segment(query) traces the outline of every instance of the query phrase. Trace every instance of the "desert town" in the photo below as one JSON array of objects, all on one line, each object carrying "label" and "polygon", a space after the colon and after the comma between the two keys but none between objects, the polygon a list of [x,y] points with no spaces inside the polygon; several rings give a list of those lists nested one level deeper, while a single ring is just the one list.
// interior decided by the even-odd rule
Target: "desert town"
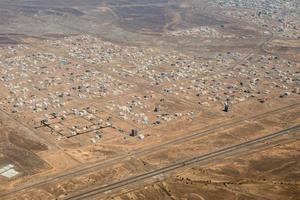
[{"label": "desert town", "polygon": [[[139,3],[109,2],[103,1],[96,9],[74,3],[74,10],[65,8],[21,5],[21,12],[29,11],[24,18],[25,22],[32,15],[51,15],[55,13],[54,18],[65,17],[72,21],[89,19],[87,23],[92,23],[96,16],[83,13],[100,12],[103,19],[102,28],[113,33],[95,32],[90,25],[92,34],[77,28],[72,28],[72,23],[65,27],[66,33],[62,34],[51,31],[42,35],[28,33],[26,29],[21,29],[20,35],[8,36],[13,27],[2,30],[0,17],[0,134],[1,139],[0,170],[0,199],[14,200],[57,199],[192,199],[207,200],[222,199],[223,195],[231,199],[297,199],[299,192],[299,150],[300,44],[299,4],[296,0],[284,1],[274,0],[252,1],[229,0],[197,1],[143,1]],[[11,37],[15,42],[4,43],[5,37]],[[14,8],[14,4],[3,2],[10,9]],[[157,17],[166,17],[154,23]]]},{"label": "desert town", "polygon": [[[35,126],[42,125],[46,126],[61,139],[86,132],[94,132],[98,139],[100,129],[109,126],[117,127],[109,122],[112,117],[119,118],[124,121],[138,126],[131,129],[149,127],[186,117],[191,120],[202,109],[210,109],[216,107],[227,112],[238,103],[252,99],[261,103],[267,103],[268,99],[273,98],[297,97],[300,93],[299,88],[299,63],[286,60],[270,55],[250,55],[244,62],[234,65],[235,61],[244,56],[239,53],[233,53],[219,54],[209,60],[203,60],[194,56],[181,54],[177,52],[162,53],[155,49],[123,47],[88,36],[66,38],[61,41],[45,41],[39,44],[44,51],[27,52],[30,48],[25,45],[20,45],[16,47],[8,47],[4,51],[8,53],[2,55],[1,68],[1,81],[4,92],[1,101],[1,108]],[[66,129],[59,126],[65,121],[79,117],[85,119],[90,125],[82,126],[76,121]],[[101,111],[114,114],[106,119],[96,116]],[[98,101],[102,101],[104,106],[97,108]],[[126,95],[127,99],[119,99],[119,95]],[[143,92],[139,89],[147,85]],[[123,128],[117,128],[123,133]],[[102,99],[108,99],[105,103]],[[131,133],[127,129],[127,134]]]}]

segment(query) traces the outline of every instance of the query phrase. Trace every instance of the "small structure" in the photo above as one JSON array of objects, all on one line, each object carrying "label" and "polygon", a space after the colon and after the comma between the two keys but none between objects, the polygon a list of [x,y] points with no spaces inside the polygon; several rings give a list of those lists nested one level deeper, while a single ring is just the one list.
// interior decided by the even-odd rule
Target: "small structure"
[{"label": "small structure", "polygon": [[0,169],[0,175],[5,177],[8,178],[12,178],[20,173],[14,169],[16,167],[12,164],[9,164],[1,168]]},{"label": "small structure", "polygon": [[49,119],[44,119],[40,121],[40,122],[42,126],[47,126],[48,120]]},{"label": "small structure", "polygon": [[138,136],[138,130],[136,129],[132,129],[130,135],[130,136],[134,137]]},{"label": "small structure", "polygon": [[154,108],[154,112],[160,112],[160,110],[161,110],[159,106],[158,106]]},{"label": "small structure", "polygon": [[229,112],[229,104],[227,100],[224,104],[224,108],[223,111],[225,112]]},{"label": "small structure", "polygon": [[100,131],[96,131],[95,136],[96,139],[98,140],[102,138],[102,132]]},{"label": "small structure", "polygon": [[139,133],[138,137],[141,141],[142,140],[146,137],[144,135],[140,134]]}]

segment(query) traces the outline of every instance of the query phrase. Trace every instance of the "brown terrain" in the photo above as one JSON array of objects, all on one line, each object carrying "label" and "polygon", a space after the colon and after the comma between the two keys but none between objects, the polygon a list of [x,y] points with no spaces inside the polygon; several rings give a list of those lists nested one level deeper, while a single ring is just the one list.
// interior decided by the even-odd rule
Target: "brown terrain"
[{"label": "brown terrain", "polygon": [[138,200],[142,199],[199,200],[280,200],[285,199],[298,200],[300,196],[300,40],[299,2],[295,0],[287,1],[272,0],[260,1],[215,0],[211,1],[193,0],[45,0],[0,0],[0,194],[0,200],[68,200],[93,199]]}]

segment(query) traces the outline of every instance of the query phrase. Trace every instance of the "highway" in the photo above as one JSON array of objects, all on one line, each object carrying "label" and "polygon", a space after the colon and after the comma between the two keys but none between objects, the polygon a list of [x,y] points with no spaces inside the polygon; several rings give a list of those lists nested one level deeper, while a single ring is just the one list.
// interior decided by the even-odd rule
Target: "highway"
[{"label": "highway", "polygon": [[237,120],[231,120],[214,126],[204,130],[200,130],[191,134],[186,135],[155,146],[131,152],[129,154],[118,156],[108,160],[100,162],[84,165],[80,167],[70,170],[64,173],[58,174],[43,178],[36,182],[27,185],[23,185],[5,193],[0,194],[0,198],[7,197],[5,196],[13,195],[17,192],[19,192],[39,186],[69,178],[91,172],[95,171],[104,167],[119,163],[133,156],[138,156],[150,154],[156,151],[160,150],[165,149],[171,145],[183,143],[193,139],[215,133],[217,131],[218,131],[234,127],[246,122],[260,119],[276,114],[287,111],[291,109],[299,107],[300,104],[296,103],[298,104],[294,104],[276,109],[271,111],[255,115],[249,117],[241,118]]},{"label": "highway", "polygon": [[291,132],[300,131],[300,125],[299,125],[277,132],[252,140],[246,142],[231,146],[202,155],[193,158],[178,162],[162,168],[132,177],[107,185],[94,188],[88,191],[78,194],[64,198],[62,200],[79,200],[86,199],[105,192],[110,191],[114,189],[121,188],[130,184],[145,180],[159,175],[179,169],[198,162],[203,161],[209,160],[217,157],[226,155],[226,154],[235,152],[239,150],[253,146],[256,144],[268,141],[277,137],[285,135]]}]

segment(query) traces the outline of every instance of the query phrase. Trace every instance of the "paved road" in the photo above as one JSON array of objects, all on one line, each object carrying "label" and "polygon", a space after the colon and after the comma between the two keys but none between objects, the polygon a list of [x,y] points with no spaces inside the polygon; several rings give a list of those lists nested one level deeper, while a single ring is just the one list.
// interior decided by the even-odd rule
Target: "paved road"
[{"label": "paved road", "polygon": [[17,187],[10,191],[5,193],[0,194],[0,199],[9,195],[13,195],[17,192],[19,192],[39,186],[69,178],[98,170],[99,169],[118,163],[122,162],[127,159],[133,156],[137,156],[146,155],[153,153],[159,150],[165,149],[172,145],[183,143],[193,139],[211,134],[217,131],[226,129],[234,127],[246,122],[261,119],[278,113],[285,112],[291,109],[294,109],[300,106],[300,103],[297,103],[274,110],[256,115],[241,119],[237,120],[229,121],[213,126],[208,129],[204,130],[200,130],[191,134],[181,137],[175,139],[161,144],[144,149],[134,151],[129,154],[116,157],[102,162],[98,162],[91,164],[82,166],[68,171],[64,173],[57,174],[50,177],[45,177],[36,182],[30,184]]},{"label": "paved road", "polygon": [[250,148],[256,144],[268,141],[277,137],[282,136],[291,132],[297,131],[299,133],[300,129],[300,125],[298,125],[275,133],[242,143],[228,147],[203,155],[198,156],[191,159],[188,159],[153,171],[132,177],[107,185],[98,187],[88,191],[78,194],[64,198],[64,200],[80,200],[88,198],[114,189],[121,188],[127,185],[141,181],[163,174],[167,172],[173,171],[186,166],[202,161],[208,160],[231,153],[246,148]]}]

